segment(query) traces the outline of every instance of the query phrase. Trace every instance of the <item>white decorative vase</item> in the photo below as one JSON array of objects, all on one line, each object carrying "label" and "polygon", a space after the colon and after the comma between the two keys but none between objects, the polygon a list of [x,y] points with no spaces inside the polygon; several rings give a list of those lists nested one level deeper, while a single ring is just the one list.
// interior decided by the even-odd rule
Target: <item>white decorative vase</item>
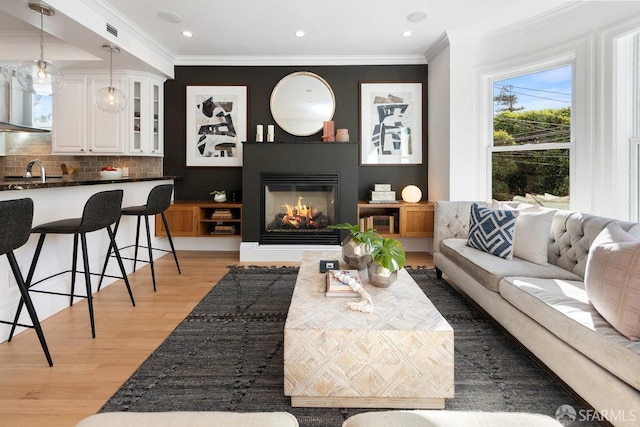
[{"label": "white decorative vase", "polygon": [[377,287],[384,288],[388,287],[392,283],[397,279],[397,270],[391,271],[386,268],[381,266],[372,260],[368,263],[368,271],[369,283]]},{"label": "white decorative vase", "polygon": [[220,194],[215,194],[214,197],[214,201],[217,202],[225,202],[226,200],[226,192],[224,192]]}]

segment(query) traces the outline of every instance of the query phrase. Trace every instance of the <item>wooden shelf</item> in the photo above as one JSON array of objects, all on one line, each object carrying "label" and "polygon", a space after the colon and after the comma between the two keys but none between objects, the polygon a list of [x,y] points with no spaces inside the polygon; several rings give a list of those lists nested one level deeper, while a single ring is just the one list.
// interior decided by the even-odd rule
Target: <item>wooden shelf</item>
[{"label": "wooden shelf", "polygon": [[385,237],[433,237],[434,223],[434,206],[433,202],[423,201],[416,203],[409,203],[401,201],[396,203],[369,203],[366,201],[358,201],[357,215],[359,219],[376,216],[381,217],[379,221],[384,221],[383,217],[392,217],[393,232],[385,232],[379,233]]},{"label": "wooden shelf", "polygon": [[[208,237],[241,236],[242,204],[233,202],[193,201],[176,201],[164,212],[171,231],[172,236]],[[156,219],[155,236],[166,236],[161,217],[157,215]],[[228,214],[218,217],[213,216],[216,212],[220,214]]]}]

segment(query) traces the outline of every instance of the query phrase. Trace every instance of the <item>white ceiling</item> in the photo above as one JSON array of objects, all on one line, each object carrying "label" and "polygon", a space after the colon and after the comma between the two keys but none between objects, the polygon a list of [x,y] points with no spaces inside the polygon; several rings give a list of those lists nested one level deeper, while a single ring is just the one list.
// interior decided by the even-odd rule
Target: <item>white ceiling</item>
[{"label": "white ceiling", "polygon": [[[45,59],[65,62],[67,67],[107,58],[101,44],[113,42],[123,48],[122,57],[114,59],[114,67],[151,64],[151,68],[161,69],[153,61],[160,60],[177,65],[186,64],[271,64],[426,63],[425,54],[444,33],[488,34],[576,5],[583,2],[556,0],[328,0],[312,2],[308,0],[234,0],[225,2],[204,0],[48,0],[57,12],[55,16],[43,18],[45,31],[51,34],[47,36]],[[15,56],[37,57],[40,16],[26,7],[29,0],[1,0],[0,5],[0,62],[24,60]],[[181,23],[169,23],[158,16],[159,11],[169,11],[180,16]],[[119,38],[114,39],[102,29],[105,21],[117,27],[120,31]],[[408,16],[415,12],[426,12],[429,16],[422,22],[410,22]],[[299,39],[292,34],[297,30],[305,30],[306,36]],[[184,30],[192,31],[194,36],[188,39],[180,34]],[[407,30],[412,32],[411,37],[402,37],[401,33]]]}]

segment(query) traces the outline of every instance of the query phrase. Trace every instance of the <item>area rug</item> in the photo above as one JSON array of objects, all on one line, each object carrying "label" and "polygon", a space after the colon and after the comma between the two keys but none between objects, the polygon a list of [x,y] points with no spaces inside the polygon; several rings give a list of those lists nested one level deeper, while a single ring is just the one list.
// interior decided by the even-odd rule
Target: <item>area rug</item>
[{"label": "area rug", "polygon": [[[103,407],[99,412],[122,411],[286,411],[295,415],[301,426],[340,426],[348,416],[371,409],[295,408],[290,406],[290,399],[283,395],[283,330],[298,268],[231,267],[227,274],[125,383]],[[570,405],[577,411],[583,408],[560,384],[444,281],[436,278],[434,270],[423,268],[408,268],[409,273],[455,330],[455,398],[446,400],[446,410],[506,411],[538,413],[553,416],[561,405]],[[579,426],[599,425],[581,422]]]}]

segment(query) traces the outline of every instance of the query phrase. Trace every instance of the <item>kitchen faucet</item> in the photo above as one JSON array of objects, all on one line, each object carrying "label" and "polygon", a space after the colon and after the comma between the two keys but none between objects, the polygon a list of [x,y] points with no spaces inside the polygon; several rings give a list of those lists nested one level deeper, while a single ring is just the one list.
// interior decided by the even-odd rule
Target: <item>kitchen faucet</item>
[{"label": "kitchen faucet", "polygon": [[32,172],[32,168],[35,163],[39,166],[41,174],[41,181],[44,183],[46,179],[46,174],[44,165],[42,161],[38,159],[34,159],[29,162],[26,168],[24,175],[25,178],[31,178],[33,177]]}]

